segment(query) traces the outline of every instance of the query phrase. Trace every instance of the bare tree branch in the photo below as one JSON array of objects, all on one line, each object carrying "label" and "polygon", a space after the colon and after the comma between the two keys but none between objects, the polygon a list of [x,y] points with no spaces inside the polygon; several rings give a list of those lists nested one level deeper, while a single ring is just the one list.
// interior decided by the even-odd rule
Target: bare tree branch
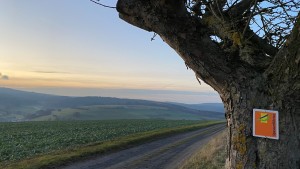
[{"label": "bare tree branch", "polygon": [[242,0],[242,1],[233,6],[228,10],[227,11],[232,18],[241,17],[243,13],[250,9],[252,9],[250,8],[254,5],[253,1],[254,3],[254,0]]},{"label": "bare tree branch", "polygon": [[254,7],[250,15],[249,16],[248,20],[245,27],[243,31],[242,37],[244,37],[246,30],[248,27],[250,23],[250,21],[253,15],[256,8],[257,2],[257,0],[255,0],[254,5]]}]

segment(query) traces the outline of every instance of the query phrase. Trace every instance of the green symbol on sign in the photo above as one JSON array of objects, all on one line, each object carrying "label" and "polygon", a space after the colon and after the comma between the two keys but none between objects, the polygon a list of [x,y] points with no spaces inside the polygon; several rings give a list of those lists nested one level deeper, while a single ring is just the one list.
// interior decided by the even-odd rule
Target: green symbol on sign
[{"label": "green symbol on sign", "polygon": [[267,123],[269,118],[267,113],[261,113],[261,117],[259,119],[261,123]]}]

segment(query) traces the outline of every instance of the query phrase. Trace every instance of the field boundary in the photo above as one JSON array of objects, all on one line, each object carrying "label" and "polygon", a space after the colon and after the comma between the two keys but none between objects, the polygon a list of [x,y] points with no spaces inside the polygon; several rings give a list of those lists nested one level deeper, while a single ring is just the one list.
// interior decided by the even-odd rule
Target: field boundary
[{"label": "field boundary", "polygon": [[124,149],[130,147],[143,143],[164,137],[176,134],[199,129],[207,127],[218,124],[225,123],[222,121],[209,121],[209,122],[192,125],[173,128],[168,128],[150,131],[138,133],[122,137],[117,138],[109,141],[100,142],[74,148],[65,150],[61,150],[27,159],[16,162],[12,162],[12,163],[1,167],[9,169],[26,169],[53,168],[65,165],[71,163],[75,161],[83,160],[87,158],[106,153]]}]

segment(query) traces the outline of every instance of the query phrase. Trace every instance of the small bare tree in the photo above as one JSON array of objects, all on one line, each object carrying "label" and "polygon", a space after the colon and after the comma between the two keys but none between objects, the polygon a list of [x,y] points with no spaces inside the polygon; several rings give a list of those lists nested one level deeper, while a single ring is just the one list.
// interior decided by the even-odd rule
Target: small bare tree
[{"label": "small bare tree", "polygon": [[[227,111],[226,116],[228,123],[228,135],[226,168],[271,168],[279,168],[284,169],[299,168],[300,164],[300,63],[300,16],[298,15],[300,4],[299,0],[119,0],[116,7],[121,19],[144,30],[155,32],[172,48],[179,54],[189,68],[195,72],[197,78],[201,79],[212,87],[219,93]],[[275,140],[260,138],[255,138],[251,135],[252,127],[252,108],[274,109],[279,111],[280,140]]]}]

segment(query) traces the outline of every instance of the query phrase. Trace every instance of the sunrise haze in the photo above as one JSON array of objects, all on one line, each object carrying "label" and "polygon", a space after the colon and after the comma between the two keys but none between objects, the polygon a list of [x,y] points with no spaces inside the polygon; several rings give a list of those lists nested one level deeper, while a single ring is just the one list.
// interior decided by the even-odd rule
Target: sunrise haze
[{"label": "sunrise haze", "polygon": [[[4,87],[61,95],[84,96],[90,95],[145,99],[164,101],[172,101],[190,103],[221,102],[217,93],[210,87],[204,83],[199,84],[195,77],[194,72],[187,69],[182,59],[166,44],[157,36],[154,41],[151,41],[153,34],[132,26],[118,18],[118,14],[115,9],[101,7],[88,0],[75,1],[67,0],[62,1],[56,0],[49,1],[31,0],[22,1],[14,0],[1,0],[0,5],[0,77],[0,87]],[[107,1],[108,5],[115,6],[116,2]]]}]

